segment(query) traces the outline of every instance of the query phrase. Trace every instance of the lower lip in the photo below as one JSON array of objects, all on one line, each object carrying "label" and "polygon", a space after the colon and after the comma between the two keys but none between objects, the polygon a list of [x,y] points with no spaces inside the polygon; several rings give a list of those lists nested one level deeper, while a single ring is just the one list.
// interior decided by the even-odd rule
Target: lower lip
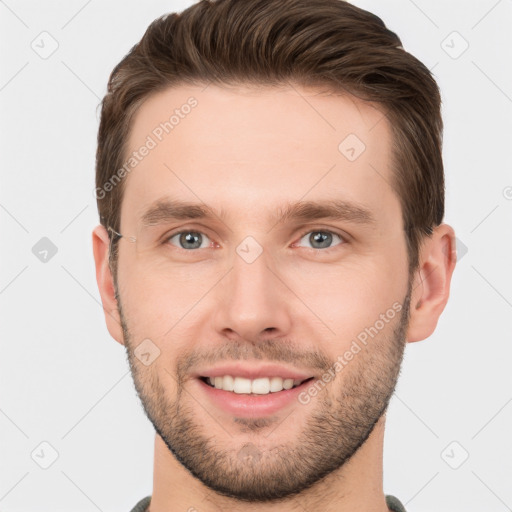
[{"label": "lower lip", "polygon": [[265,395],[249,394],[240,394],[215,388],[207,384],[198,377],[196,380],[200,388],[208,397],[213,404],[220,407],[229,414],[241,417],[260,417],[274,414],[293,403],[299,403],[298,396],[310,384],[310,380],[304,382],[298,386],[291,389],[274,392]]}]

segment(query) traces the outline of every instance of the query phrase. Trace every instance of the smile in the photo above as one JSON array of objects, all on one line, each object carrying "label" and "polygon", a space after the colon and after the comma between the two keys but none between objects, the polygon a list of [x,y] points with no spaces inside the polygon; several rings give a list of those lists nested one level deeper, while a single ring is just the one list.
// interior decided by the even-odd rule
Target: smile
[{"label": "smile", "polygon": [[208,377],[200,377],[204,382],[214,388],[239,394],[253,394],[262,395],[279,392],[284,390],[288,390],[298,386],[312,378],[302,380],[278,377],[264,377],[252,379],[241,377],[234,377],[229,374],[224,376]]}]

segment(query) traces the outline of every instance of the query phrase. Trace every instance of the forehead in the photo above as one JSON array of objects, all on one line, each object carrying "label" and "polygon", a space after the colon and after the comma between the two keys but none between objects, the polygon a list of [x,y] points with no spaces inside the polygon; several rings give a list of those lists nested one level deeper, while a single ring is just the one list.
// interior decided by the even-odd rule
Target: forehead
[{"label": "forehead", "polygon": [[295,202],[300,200],[341,199],[364,205],[385,221],[401,215],[398,200],[391,187],[392,172],[390,166],[391,135],[387,119],[381,106],[363,102],[352,96],[328,94],[324,91],[295,85],[275,87],[222,87],[211,84],[207,87],[183,86],[169,88],[148,98],[133,118],[126,158],[130,162],[121,215],[125,222],[136,222],[151,204],[165,196],[216,205],[223,210],[248,219],[274,209],[284,202]]}]

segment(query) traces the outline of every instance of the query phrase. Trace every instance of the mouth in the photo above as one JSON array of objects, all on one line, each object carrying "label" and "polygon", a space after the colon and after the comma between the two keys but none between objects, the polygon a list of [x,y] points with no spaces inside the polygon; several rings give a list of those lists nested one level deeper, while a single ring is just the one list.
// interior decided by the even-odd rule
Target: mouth
[{"label": "mouth", "polygon": [[291,408],[302,407],[301,396],[317,377],[311,370],[268,362],[254,361],[227,361],[214,367],[208,367],[198,368],[195,373],[191,375],[191,392],[197,391],[199,397],[205,397],[203,404],[212,406],[211,411],[216,410],[231,417],[248,418],[267,417],[284,413]]},{"label": "mouth", "polygon": [[210,387],[220,390],[242,395],[269,395],[296,388],[311,380],[315,377],[311,377],[304,379],[297,379],[285,378],[277,376],[271,377],[262,377],[253,379],[237,376],[225,375],[212,377],[204,376],[199,377],[200,380]]}]

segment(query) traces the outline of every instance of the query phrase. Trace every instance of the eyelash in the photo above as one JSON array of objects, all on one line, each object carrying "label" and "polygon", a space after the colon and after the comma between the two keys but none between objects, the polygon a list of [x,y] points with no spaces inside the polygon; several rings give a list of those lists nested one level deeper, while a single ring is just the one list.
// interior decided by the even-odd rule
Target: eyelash
[{"label": "eyelash", "polygon": [[330,252],[330,251],[335,249],[340,246],[345,245],[348,241],[347,236],[332,230],[319,228],[320,229],[309,229],[302,232],[299,236],[299,242],[306,235],[312,233],[327,233],[338,237],[343,241],[336,245],[323,249],[310,248],[306,247],[306,249],[310,249],[312,251]]},{"label": "eyelash", "polygon": [[[332,230],[319,228],[317,229],[308,228],[299,235],[298,242],[306,235],[312,233],[326,233],[337,236],[343,241],[336,245],[323,249],[319,248],[305,247],[304,248],[314,252],[320,251],[325,253],[329,252],[337,247],[344,245],[348,243],[347,236]],[[204,232],[193,229],[183,229],[164,237],[163,244],[168,244],[171,239],[184,233],[198,233],[202,235],[205,235],[209,238]],[[172,244],[174,249],[189,253],[198,251],[200,249],[185,249]],[[211,249],[211,247],[206,247],[205,249]]]}]

